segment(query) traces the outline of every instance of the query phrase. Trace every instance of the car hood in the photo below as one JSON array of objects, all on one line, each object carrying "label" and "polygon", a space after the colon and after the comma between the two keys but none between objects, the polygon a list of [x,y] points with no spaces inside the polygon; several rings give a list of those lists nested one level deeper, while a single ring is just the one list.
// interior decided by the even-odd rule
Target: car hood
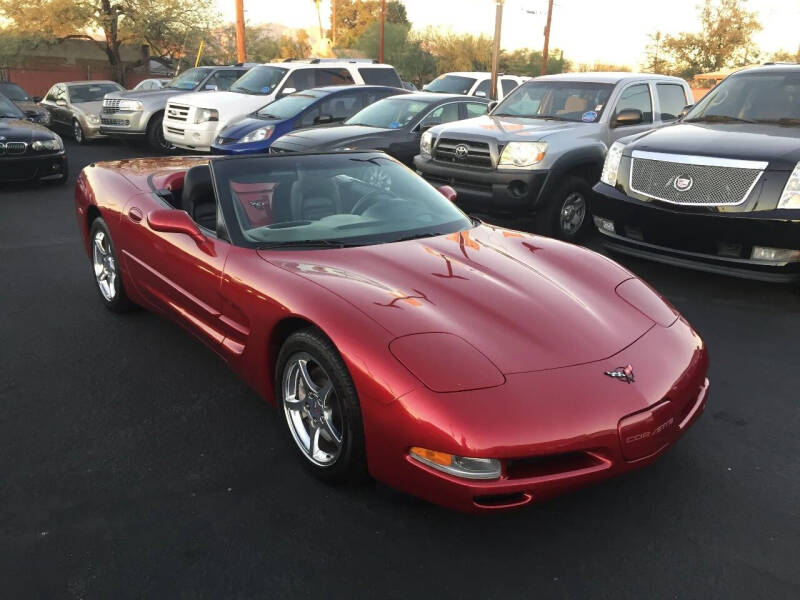
[{"label": "car hood", "polygon": [[20,141],[29,142],[37,140],[47,140],[55,138],[55,134],[46,127],[21,119],[4,119],[0,118],[0,139],[5,138],[3,141]]},{"label": "car hood", "polygon": [[499,142],[520,141],[539,141],[556,134],[568,132],[572,135],[578,130],[587,135],[601,128],[597,123],[570,122],[538,119],[511,117],[497,117],[489,115],[485,115],[476,118],[459,121],[438,126],[431,129],[433,134],[445,137],[490,138]]},{"label": "car hood", "polygon": [[140,100],[145,103],[156,101],[166,101],[167,98],[189,93],[193,93],[193,90],[182,90],[171,88],[161,88],[163,89],[149,90],[127,91],[107,93],[105,97],[111,99],[127,99]]},{"label": "car hood", "polygon": [[181,104],[208,109],[216,109],[219,113],[219,119],[221,123],[225,123],[233,119],[247,115],[267,105],[275,98],[271,95],[258,95],[224,91],[203,91],[180,99]]},{"label": "car hood", "polygon": [[285,121],[282,119],[261,119],[247,116],[233,121],[220,131],[219,136],[227,138],[239,139],[251,132],[264,127],[271,126],[276,126]]},{"label": "car hood", "polygon": [[444,332],[460,336],[487,356],[503,373],[526,372],[590,362],[612,356],[629,345],[654,326],[654,322],[618,296],[614,288],[633,275],[606,258],[585,249],[546,238],[482,225],[464,232],[430,238],[363,247],[296,252],[259,251],[264,260],[314,282],[346,300],[396,336],[430,332]]},{"label": "car hood", "polygon": [[273,145],[278,148],[284,148],[294,151],[322,148],[333,144],[340,145],[345,143],[373,137],[384,137],[391,132],[399,130],[352,125],[342,125],[330,127],[300,130],[281,137]]},{"label": "car hood", "polygon": [[27,115],[41,115],[47,113],[46,109],[41,107],[33,101],[19,101],[15,103],[19,109],[23,111]]},{"label": "car hood", "polygon": [[98,115],[101,113],[103,102],[101,99],[100,101],[88,102],[77,103],[71,105],[71,108],[77,112],[81,113],[85,115]]},{"label": "car hood", "polygon": [[698,155],[747,160],[770,161],[770,168],[777,170],[791,170],[800,160],[800,128],[765,124],[733,124],[681,123],[649,132],[640,137],[626,149],[625,156],[634,150],[690,155]]}]

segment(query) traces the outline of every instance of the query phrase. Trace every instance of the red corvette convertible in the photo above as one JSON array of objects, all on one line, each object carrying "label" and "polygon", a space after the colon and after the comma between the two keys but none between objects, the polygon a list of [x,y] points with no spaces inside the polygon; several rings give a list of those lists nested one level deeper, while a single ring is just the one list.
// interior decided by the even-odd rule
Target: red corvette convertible
[{"label": "red corvette convertible", "polygon": [[427,500],[464,511],[497,510],[522,505],[647,465],[669,448],[701,414],[708,394],[707,353],[702,339],[671,306],[633,274],[599,254],[554,240],[490,226],[468,218],[453,205],[451,189],[436,190],[393,159],[376,151],[236,157],[143,159],[95,164],[81,172],[76,191],[77,215],[101,301],[113,312],[139,305],[168,316],[202,340],[283,414],[289,439],[307,468],[328,481],[358,480],[368,476]]}]

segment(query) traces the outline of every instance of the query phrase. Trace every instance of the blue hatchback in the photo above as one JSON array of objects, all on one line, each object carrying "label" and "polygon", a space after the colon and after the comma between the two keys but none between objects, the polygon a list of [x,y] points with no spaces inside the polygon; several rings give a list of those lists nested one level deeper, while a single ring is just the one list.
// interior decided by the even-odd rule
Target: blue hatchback
[{"label": "blue hatchback", "polygon": [[383,86],[348,85],[350,86],[333,86],[310,89],[288,95],[269,104],[252,114],[229,123],[220,133],[211,148],[214,154],[246,154],[267,152],[273,141],[285,134],[297,129],[336,125],[358,112],[363,108],[383,98],[408,92],[403,89]]}]

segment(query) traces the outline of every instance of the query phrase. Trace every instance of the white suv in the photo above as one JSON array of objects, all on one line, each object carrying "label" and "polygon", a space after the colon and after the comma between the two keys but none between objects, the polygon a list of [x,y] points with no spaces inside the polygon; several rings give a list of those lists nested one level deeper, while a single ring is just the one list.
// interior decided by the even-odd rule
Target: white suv
[{"label": "white suv", "polygon": [[169,142],[181,148],[200,151],[210,151],[210,147],[217,135],[229,122],[250,114],[277,99],[294,92],[317,87],[336,85],[384,85],[402,88],[402,82],[393,67],[370,60],[341,60],[312,59],[301,61],[294,60],[278,63],[271,63],[255,66],[232,85],[228,91],[217,91],[177,96],[168,100],[163,122],[164,137]]},{"label": "white suv", "polygon": [[[422,88],[425,91],[439,93],[447,93],[489,98],[491,85],[491,73],[485,72],[449,72],[441,75]],[[498,101],[501,100],[520,84],[530,79],[529,77],[522,77],[500,73],[498,77]]]}]

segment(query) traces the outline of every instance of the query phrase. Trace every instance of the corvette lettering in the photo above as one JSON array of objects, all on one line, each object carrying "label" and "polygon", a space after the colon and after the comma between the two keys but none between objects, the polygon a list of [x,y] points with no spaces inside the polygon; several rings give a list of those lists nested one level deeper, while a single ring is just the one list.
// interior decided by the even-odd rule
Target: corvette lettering
[{"label": "corvette lettering", "polygon": [[652,437],[658,434],[668,427],[674,423],[674,417],[668,420],[657,427],[654,430],[631,436],[625,438],[625,443],[631,443]]}]

